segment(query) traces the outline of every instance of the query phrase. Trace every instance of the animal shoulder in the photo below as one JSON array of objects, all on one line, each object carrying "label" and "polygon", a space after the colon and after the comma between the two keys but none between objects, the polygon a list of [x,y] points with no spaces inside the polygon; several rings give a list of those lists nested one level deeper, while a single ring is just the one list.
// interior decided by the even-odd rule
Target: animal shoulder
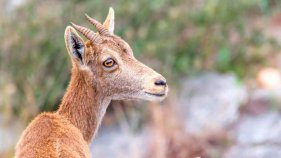
[{"label": "animal shoulder", "polygon": [[42,113],[35,118],[24,131],[22,136],[22,140],[18,141],[20,142],[17,146],[17,148],[21,148],[21,152],[15,157],[21,157],[21,154],[28,153],[35,153],[29,155],[43,155],[49,157],[62,157],[66,156],[71,157],[90,157],[90,153],[89,151],[87,142],[85,142],[82,135],[78,128],[77,128],[66,119],[63,117],[55,113]]}]

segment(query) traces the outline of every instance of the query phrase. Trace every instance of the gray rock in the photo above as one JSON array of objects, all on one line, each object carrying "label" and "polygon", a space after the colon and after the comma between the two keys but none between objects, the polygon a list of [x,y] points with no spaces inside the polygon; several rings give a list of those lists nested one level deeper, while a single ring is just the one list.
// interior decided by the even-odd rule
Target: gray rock
[{"label": "gray rock", "polygon": [[239,106],[246,100],[247,96],[247,92],[245,87],[239,84],[235,76],[231,74],[224,75],[220,74],[211,73],[207,73],[199,76],[184,80],[182,85],[182,89],[180,95],[180,103],[182,107],[186,120],[186,127],[188,131],[198,134],[207,130],[219,130],[233,123],[238,119],[239,115]]},{"label": "gray rock", "polygon": [[100,131],[95,139],[92,143],[90,147],[92,155],[92,157],[97,158],[95,157],[110,158],[123,158],[127,157],[134,158],[141,158],[145,157],[145,155],[148,149],[147,150],[147,145],[145,145],[145,141],[146,141],[148,137],[147,136],[144,132],[138,134],[134,134],[129,131],[128,129],[124,130],[120,129],[116,127],[107,127],[105,128],[101,128]]},{"label": "gray rock", "polygon": [[269,112],[256,116],[245,116],[239,124],[237,128],[236,135],[236,144],[227,151],[225,158],[238,158],[236,157],[243,158],[274,158],[281,157],[281,115],[276,112]]},{"label": "gray rock", "polygon": [[259,144],[264,143],[281,144],[281,116],[279,113],[275,112],[269,112],[261,115],[255,116],[246,116],[239,125],[237,131],[237,143],[240,144]]},{"label": "gray rock", "polygon": [[281,157],[281,153],[280,146],[276,145],[259,145],[255,146],[235,146],[230,149],[225,155],[224,158],[279,158]]}]

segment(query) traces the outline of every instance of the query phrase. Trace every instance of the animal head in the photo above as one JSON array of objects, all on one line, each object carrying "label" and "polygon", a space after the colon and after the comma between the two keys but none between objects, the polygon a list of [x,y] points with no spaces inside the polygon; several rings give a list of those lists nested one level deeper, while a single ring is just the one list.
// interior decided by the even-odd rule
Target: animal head
[{"label": "animal head", "polygon": [[[72,23],[72,26],[68,26],[65,31],[65,40],[66,46],[72,61],[73,69],[79,73],[84,74],[85,80],[91,83],[90,85],[96,86],[103,95],[113,100],[130,99],[161,100],[167,96],[168,88],[165,78],[161,75],[139,61],[134,57],[133,52],[129,45],[121,38],[114,34],[114,11],[110,7],[108,15],[103,24],[100,23],[96,20],[86,15],[87,20],[96,27],[98,32],[95,32],[85,27]],[[87,40],[83,40],[76,31],[80,32]]]}]

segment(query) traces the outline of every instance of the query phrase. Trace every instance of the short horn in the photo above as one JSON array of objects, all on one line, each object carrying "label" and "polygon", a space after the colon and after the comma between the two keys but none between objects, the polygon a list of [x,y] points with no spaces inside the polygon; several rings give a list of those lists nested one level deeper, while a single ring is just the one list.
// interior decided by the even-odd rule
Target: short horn
[{"label": "short horn", "polygon": [[92,42],[95,43],[101,43],[102,41],[101,37],[96,33],[85,27],[77,25],[73,23],[71,23],[71,24],[75,29],[81,33],[88,39]]},{"label": "short horn", "polygon": [[100,23],[96,20],[92,18],[86,14],[85,15],[88,21],[96,27],[98,31],[101,35],[110,35],[110,32]]}]

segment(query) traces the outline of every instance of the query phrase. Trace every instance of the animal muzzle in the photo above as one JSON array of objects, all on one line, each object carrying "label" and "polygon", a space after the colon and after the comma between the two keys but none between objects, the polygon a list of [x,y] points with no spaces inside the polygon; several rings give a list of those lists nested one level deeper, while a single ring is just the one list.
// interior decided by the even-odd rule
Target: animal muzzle
[{"label": "animal muzzle", "polygon": [[168,91],[168,87],[166,81],[166,79],[162,76],[159,74],[155,75],[153,76],[155,77],[150,77],[146,79],[145,80],[144,87],[145,93],[151,96],[160,97],[164,97],[166,96]]}]

